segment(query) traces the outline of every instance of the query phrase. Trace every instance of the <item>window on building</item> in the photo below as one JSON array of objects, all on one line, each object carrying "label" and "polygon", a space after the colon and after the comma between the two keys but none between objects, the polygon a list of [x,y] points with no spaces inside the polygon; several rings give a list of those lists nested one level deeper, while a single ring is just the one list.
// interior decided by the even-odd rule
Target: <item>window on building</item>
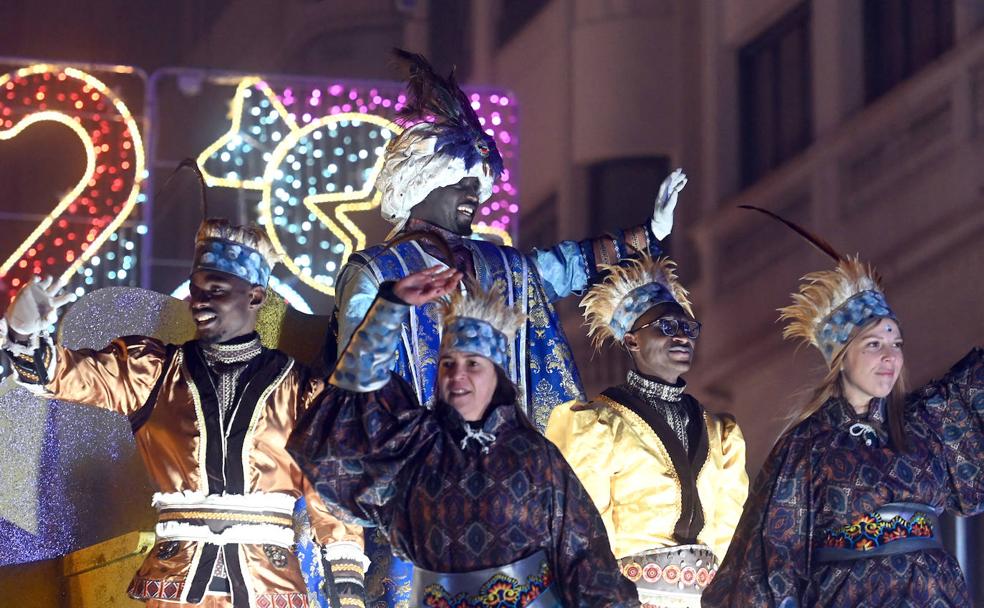
[{"label": "window on building", "polygon": [[524,213],[520,219],[520,247],[525,250],[534,247],[543,249],[554,245],[557,240],[557,194],[554,192],[539,202],[531,211]]},{"label": "window on building", "polygon": [[809,5],[805,2],[739,50],[739,101],[741,176],[742,186],[748,186],[807,147],[812,140],[811,94],[812,80],[810,60]]},{"label": "window on building", "polygon": [[661,183],[670,171],[670,158],[665,156],[619,158],[590,165],[588,177],[590,235],[594,236],[608,231],[635,226],[646,221],[652,217],[654,201]]},{"label": "window on building", "polygon": [[443,76],[448,74],[454,67],[457,80],[464,83],[470,75],[471,59],[471,2],[464,2],[460,0],[429,0],[428,56],[436,71]]},{"label": "window on building", "polygon": [[907,79],[954,45],[954,0],[865,0],[863,9],[864,43],[865,95],[868,102],[875,100],[899,83]]},{"label": "window on building", "polygon": [[501,3],[497,28],[497,43],[500,48],[506,44],[517,34],[548,4],[550,0],[508,0]]}]

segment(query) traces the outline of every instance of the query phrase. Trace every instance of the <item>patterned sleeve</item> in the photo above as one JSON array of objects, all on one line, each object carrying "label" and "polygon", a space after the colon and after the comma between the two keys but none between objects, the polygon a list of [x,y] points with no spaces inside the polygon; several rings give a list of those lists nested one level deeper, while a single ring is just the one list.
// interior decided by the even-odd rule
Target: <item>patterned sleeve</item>
[{"label": "patterned sleeve", "polygon": [[[364,540],[362,528],[357,525],[345,522],[334,515],[305,476],[301,475],[301,489],[304,497],[313,535],[318,544],[325,547],[335,544],[352,545],[360,551],[364,550]],[[312,376],[309,369],[304,369],[301,374],[304,388],[298,402],[298,410],[295,415],[295,419],[299,419],[314,406],[318,403],[325,389],[325,382]]]},{"label": "patterned sleeve", "polygon": [[967,516],[984,513],[984,477],[980,473],[981,462],[984,458],[984,348],[975,348],[956,364],[942,379],[930,383],[913,394],[914,398],[910,403],[936,433],[940,439],[951,488],[948,508]]},{"label": "patterned sleeve", "polygon": [[589,495],[555,446],[547,444],[547,456],[551,465],[548,472],[553,488],[553,504],[551,526],[553,560],[556,580],[564,605],[570,607],[621,606],[639,606],[638,593],[634,585],[622,575],[612,552],[603,522]]},{"label": "patterned sleeve", "polygon": [[21,383],[42,396],[108,409],[125,415],[134,414],[148,401],[168,361],[168,349],[160,340],[139,336],[119,337],[101,350],[82,349],[72,350],[53,344],[49,338],[42,338],[35,352],[12,354],[13,366]]},{"label": "patterned sleeve", "polygon": [[392,520],[395,498],[402,494],[401,489],[408,476],[402,473],[432,446],[439,431],[438,423],[428,410],[419,406],[411,387],[400,378],[394,376],[383,388],[372,392],[354,392],[332,385],[328,385],[319,405],[308,411],[300,421],[288,444],[288,449],[304,473],[332,511],[352,523],[364,526],[379,526],[386,528]]},{"label": "patterned sleeve", "polygon": [[336,288],[336,304],[338,329],[337,344],[338,356],[345,349],[353,333],[362,322],[373,303],[379,291],[379,285],[372,273],[362,264],[356,261],[357,256],[353,256],[340,272]]},{"label": "patterned sleeve", "polygon": [[553,302],[573,294],[580,294],[600,278],[602,265],[615,263],[640,251],[644,251],[655,257],[661,253],[660,241],[653,235],[648,223],[625,230],[617,230],[599,237],[576,241],[563,241],[545,250],[534,249],[529,256],[540,276],[549,299]]},{"label": "patterned sleeve", "polygon": [[812,442],[802,423],[781,438],[767,459],[753,486],[752,491],[722,564],[711,584],[701,596],[702,606],[713,608],[776,607],[791,598],[798,603],[809,577],[812,532],[811,527]]}]

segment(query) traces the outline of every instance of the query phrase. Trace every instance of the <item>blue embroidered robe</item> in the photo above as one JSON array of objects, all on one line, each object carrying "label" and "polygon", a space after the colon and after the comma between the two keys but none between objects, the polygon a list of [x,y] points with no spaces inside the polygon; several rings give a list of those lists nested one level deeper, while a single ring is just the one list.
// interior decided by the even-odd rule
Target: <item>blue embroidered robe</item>
[{"label": "blue embroidered robe", "polygon": [[[583,291],[600,278],[595,252],[602,252],[597,262],[614,261],[631,253],[634,247],[646,249],[653,257],[661,253],[659,242],[649,230],[648,225],[578,242],[564,241],[549,249],[525,254],[515,248],[464,238],[427,223],[411,218],[404,230],[426,230],[438,233],[449,242],[458,268],[473,273],[484,290],[499,286],[514,305],[521,307],[528,320],[511,345],[509,375],[519,390],[519,400],[531,421],[543,432],[552,410],[562,404],[585,399],[580,377],[552,302]],[[340,272],[336,289],[337,349],[340,354],[375,299],[380,284],[442,263],[432,256],[417,242],[407,242],[385,250],[380,244],[353,254]],[[404,324],[394,371],[411,385],[420,404],[433,404],[441,335],[436,303],[413,308]],[[384,539],[369,528],[366,533],[366,552],[373,561],[366,578],[370,605],[382,602],[390,606],[406,605],[412,569],[409,564],[390,554]]]}]

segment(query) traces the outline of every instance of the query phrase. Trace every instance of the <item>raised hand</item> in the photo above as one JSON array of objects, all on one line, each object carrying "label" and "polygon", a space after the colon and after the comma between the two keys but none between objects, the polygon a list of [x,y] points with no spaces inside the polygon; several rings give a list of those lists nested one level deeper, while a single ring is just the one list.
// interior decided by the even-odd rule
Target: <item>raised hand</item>
[{"label": "raised hand", "polygon": [[75,300],[77,296],[73,293],[59,294],[64,285],[53,281],[52,277],[48,276],[43,279],[37,277],[23,286],[14,298],[5,315],[8,329],[14,338],[31,336],[40,332],[54,323],[57,319],[57,311],[66,304]]},{"label": "raised hand", "polygon": [[681,168],[677,168],[661,183],[655,203],[651,226],[652,231],[657,238],[661,240],[671,233],[673,225],[673,216],[679,194],[687,183],[687,177]]},{"label": "raised hand", "polygon": [[456,287],[462,277],[462,273],[456,269],[436,266],[409,275],[396,282],[393,288],[394,295],[410,305],[418,306],[434,300],[448,293]]}]

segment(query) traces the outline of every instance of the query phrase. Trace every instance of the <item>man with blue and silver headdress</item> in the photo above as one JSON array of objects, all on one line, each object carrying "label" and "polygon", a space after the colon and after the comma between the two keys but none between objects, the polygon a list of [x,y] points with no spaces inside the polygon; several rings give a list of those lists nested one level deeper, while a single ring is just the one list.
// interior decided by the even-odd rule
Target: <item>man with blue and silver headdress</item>
[{"label": "man with blue and silver headdress", "polygon": [[733,417],[709,412],[687,392],[683,375],[690,370],[701,325],[695,318],[687,293],[676,278],[672,260],[643,256],[609,268],[607,279],[592,288],[580,304],[597,347],[609,339],[625,348],[634,363],[624,384],[608,388],[588,405],[562,406],[554,410],[545,434],[559,447],[592,498],[605,523],[614,554],[625,577],[635,583],[643,606],[699,608],[701,593],[713,577],[736,528],[748,490],[743,436]]},{"label": "man with blue and silver headdress", "polygon": [[[517,385],[520,406],[542,432],[552,409],[561,404],[583,399],[583,388],[568,342],[551,303],[586,289],[599,278],[601,266],[637,252],[660,253],[660,241],[670,233],[677,197],[687,178],[678,169],[661,185],[652,219],[645,224],[594,239],[562,242],[549,249],[524,253],[510,247],[472,238],[472,221],[480,204],[489,199],[504,165],[493,137],[488,135],[452,74],[446,79],[437,75],[423,57],[397,50],[397,55],[411,67],[405,115],[409,118],[434,118],[411,126],[389,142],[376,183],[383,217],[396,226],[391,234],[398,244],[382,244],[354,253],[339,273],[336,291],[337,351],[341,354],[377,296],[381,284],[433,266],[454,267],[475,278],[483,290],[499,286],[509,304],[528,319],[509,342],[509,378]],[[441,330],[435,303],[412,307],[402,325],[401,339],[392,369],[409,383],[421,404],[433,405]],[[388,587],[397,590],[408,582],[409,568],[394,566],[385,578],[396,583]],[[422,233],[438,236],[449,244],[451,257],[423,238],[411,238]],[[370,583],[370,595],[383,592],[379,584]],[[390,605],[399,600],[389,596]]]},{"label": "man with blue and silver headdress", "polygon": [[[519,387],[520,401],[532,421],[542,430],[553,407],[584,397],[581,382],[552,302],[588,288],[599,276],[601,264],[612,263],[634,252],[660,253],[660,240],[669,235],[678,194],[687,179],[678,169],[662,184],[651,222],[596,239],[562,242],[547,250],[525,254],[513,248],[470,238],[476,209],[492,195],[493,185],[504,167],[493,137],[486,133],[465,94],[459,88],[452,73],[447,79],[438,76],[423,57],[397,50],[398,56],[410,65],[406,117],[435,119],[413,125],[389,142],[377,183],[383,217],[395,225],[391,237],[423,233],[436,234],[449,243],[453,259],[448,259],[435,247],[420,238],[390,246],[379,245],[354,253],[339,274],[337,286],[337,349],[340,353],[372,304],[380,284],[435,265],[455,267],[476,279],[484,290],[500,283],[510,304],[529,319],[510,343],[510,377]],[[432,404],[434,396],[433,378],[441,332],[433,304],[413,308],[406,320],[395,370],[413,386],[421,403]]]},{"label": "man with blue and silver headdress", "polygon": [[363,573],[367,565],[360,527],[344,524],[331,515],[284,447],[297,419],[314,403],[325,384],[284,352],[263,346],[255,327],[276,255],[263,231],[209,218],[203,222],[198,233],[190,282],[190,307],[196,338],[176,346],[148,336],[121,336],[101,350],[71,350],[55,343],[46,330],[53,324],[58,308],[72,300],[49,280],[31,282],[18,293],[0,323],[0,346],[10,355],[19,383],[45,397],[102,408],[128,417],[140,455],[156,490],[152,502],[158,513],[157,541],[130,583],[127,594],[154,607],[249,608],[267,606],[306,608],[318,605],[309,595],[295,547],[294,513],[299,497],[305,497],[313,534],[323,550],[327,571],[327,592],[332,606],[364,606]]}]

